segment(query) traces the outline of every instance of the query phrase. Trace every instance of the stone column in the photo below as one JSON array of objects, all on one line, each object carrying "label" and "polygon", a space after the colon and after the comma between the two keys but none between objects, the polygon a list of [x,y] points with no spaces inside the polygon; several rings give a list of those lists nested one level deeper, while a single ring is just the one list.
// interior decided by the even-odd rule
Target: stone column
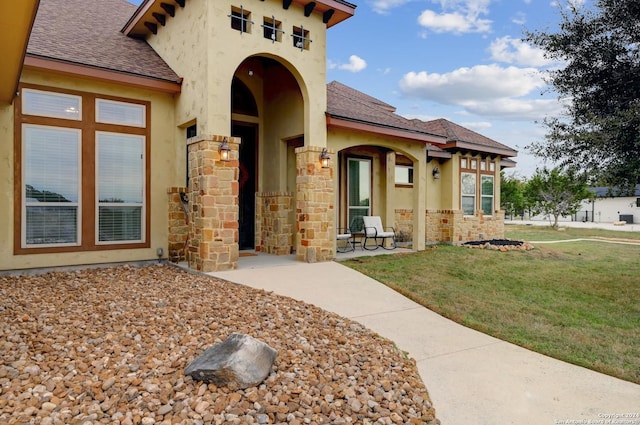
[{"label": "stone column", "polygon": [[190,215],[189,236],[189,268],[205,272],[227,270],[237,268],[238,257],[239,207],[238,203],[239,187],[238,181],[239,173],[239,138],[226,137],[230,148],[229,161],[221,161],[218,149],[225,137],[221,136],[201,135],[188,140],[189,158],[189,211]]},{"label": "stone column", "polygon": [[297,192],[296,207],[296,230],[298,234],[296,253],[297,260],[312,263],[332,260],[335,256],[336,231],[335,226],[335,201],[334,174],[336,159],[335,152],[329,151],[331,158],[329,168],[322,168],[319,157],[322,151],[322,147],[310,146],[295,148],[296,156],[296,188]]}]

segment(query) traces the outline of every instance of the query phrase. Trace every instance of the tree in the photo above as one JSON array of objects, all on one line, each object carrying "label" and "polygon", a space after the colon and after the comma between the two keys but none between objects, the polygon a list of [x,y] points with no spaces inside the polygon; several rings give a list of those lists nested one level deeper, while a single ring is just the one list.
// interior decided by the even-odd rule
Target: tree
[{"label": "tree", "polygon": [[514,215],[520,215],[526,208],[524,195],[524,191],[526,183],[522,180],[515,176],[508,176],[503,172],[501,172],[501,208],[505,210],[505,213],[513,218]]},{"label": "tree", "polygon": [[587,190],[587,184],[585,179],[577,174],[575,170],[571,169],[564,171],[558,167],[551,169],[545,167],[541,169],[537,169],[535,175],[526,183],[525,196],[530,202],[533,214],[543,214],[553,216],[554,220],[552,226],[558,228],[558,220],[561,215],[568,215],[575,214],[579,208],[583,200],[592,198],[592,193]]},{"label": "tree", "polygon": [[592,10],[577,5],[583,2],[566,0],[567,4],[559,5],[561,20],[558,32],[535,31],[527,33],[525,40],[543,49],[548,58],[564,62],[566,66],[557,70],[549,71],[548,80],[561,97],[570,100],[565,117],[553,117],[545,119],[544,123],[548,130],[545,140],[530,145],[532,153],[564,166],[570,166],[590,174],[609,185],[629,189],[640,183],[640,2],[636,0],[598,0]]}]

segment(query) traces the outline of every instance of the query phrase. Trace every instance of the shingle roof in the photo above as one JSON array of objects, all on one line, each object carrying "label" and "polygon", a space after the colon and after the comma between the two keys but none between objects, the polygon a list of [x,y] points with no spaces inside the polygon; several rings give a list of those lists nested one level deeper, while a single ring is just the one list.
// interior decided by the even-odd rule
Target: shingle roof
[{"label": "shingle roof", "polygon": [[327,85],[327,113],[333,116],[369,124],[375,126],[382,126],[404,130],[414,133],[424,133],[444,137],[446,144],[460,142],[477,146],[480,152],[484,148],[500,149],[505,154],[517,154],[514,150],[503,144],[445,119],[426,121],[405,118],[395,113],[395,107],[338,82],[334,81]]},{"label": "shingle roof", "polygon": [[376,126],[380,126],[404,130],[416,133],[423,133],[434,134],[414,126],[412,121],[394,113],[395,109],[394,107],[384,102],[338,82],[334,81],[327,85],[327,114],[332,116],[370,124]]},{"label": "shingle roof", "polygon": [[95,67],[173,82],[179,82],[180,78],[157,54],[145,41],[127,37],[119,31],[135,11],[137,7],[124,0],[40,0],[40,4],[36,17],[27,50],[29,55]]}]

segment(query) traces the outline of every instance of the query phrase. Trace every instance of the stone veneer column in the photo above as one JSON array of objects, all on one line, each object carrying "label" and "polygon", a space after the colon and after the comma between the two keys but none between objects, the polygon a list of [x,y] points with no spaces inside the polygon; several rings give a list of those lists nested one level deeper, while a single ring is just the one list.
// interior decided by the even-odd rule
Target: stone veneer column
[{"label": "stone veneer column", "polygon": [[189,268],[205,272],[227,270],[237,268],[239,253],[238,241],[239,217],[238,195],[239,159],[238,153],[240,138],[227,137],[230,146],[229,161],[221,161],[218,149],[225,137],[221,136],[201,135],[188,140],[189,160],[189,212],[190,216],[189,235]]},{"label": "stone veneer column", "polygon": [[297,260],[312,263],[332,260],[335,256],[336,237],[335,220],[334,164],[336,160],[334,152],[328,151],[331,156],[330,168],[321,168],[319,157],[323,148],[314,146],[303,146],[295,149],[297,174],[296,179],[297,194],[296,203],[296,230],[298,234],[296,250]]},{"label": "stone veneer column", "polygon": [[186,244],[188,240],[189,229],[188,222],[188,218],[183,206],[180,196],[180,192],[188,193],[188,189],[184,187],[171,187],[167,189],[168,197],[168,255],[169,261],[177,263],[186,260],[187,249]]}]

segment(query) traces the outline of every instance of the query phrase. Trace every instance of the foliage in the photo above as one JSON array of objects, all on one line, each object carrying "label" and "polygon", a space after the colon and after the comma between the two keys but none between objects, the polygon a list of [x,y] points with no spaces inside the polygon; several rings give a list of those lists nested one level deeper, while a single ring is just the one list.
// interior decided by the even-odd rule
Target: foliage
[{"label": "foliage", "polygon": [[27,184],[25,188],[25,192],[26,198],[30,198],[35,199],[39,202],[71,202],[60,194],[46,190],[41,191],[28,184]]},{"label": "foliage", "polygon": [[558,227],[558,218],[562,216],[574,214],[579,208],[583,200],[592,198],[592,193],[588,191],[586,181],[582,178],[572,169],[565,171],[558,167],[551,169],[544,167],[541,169],[537,169],[535,174],[527,183],[525,191],[525,196],[534,214],[544,214],[554,217],[553,227]]},{"label": "foliage", "polygon": [[549,71],[549,81],[561,97],[571,100],[566,112],[567,117],[552,117],[545,120],[548,131],[545,141],[535,143],[530,147],[533,153],[563,165],[569,165],[595,175],[600,181],[609,185],[629,188],[640,182],[640,3],[636,0],[598,0],[595,9],[580,8],[579,3],[567,0],[567,4],[559,3],[561,22],[558,32],[535,31],[527,33],[525,40],[546,51],[546,57],[566,63],[565,68]]},{"label": "foliage", "polygon": [[501,172],[501,208],[505,211],[506,215],[513,216],[522,214],[526,208],[524,194],[526,181],[520,179],[514,175],[508,176],[503,172]]}]

